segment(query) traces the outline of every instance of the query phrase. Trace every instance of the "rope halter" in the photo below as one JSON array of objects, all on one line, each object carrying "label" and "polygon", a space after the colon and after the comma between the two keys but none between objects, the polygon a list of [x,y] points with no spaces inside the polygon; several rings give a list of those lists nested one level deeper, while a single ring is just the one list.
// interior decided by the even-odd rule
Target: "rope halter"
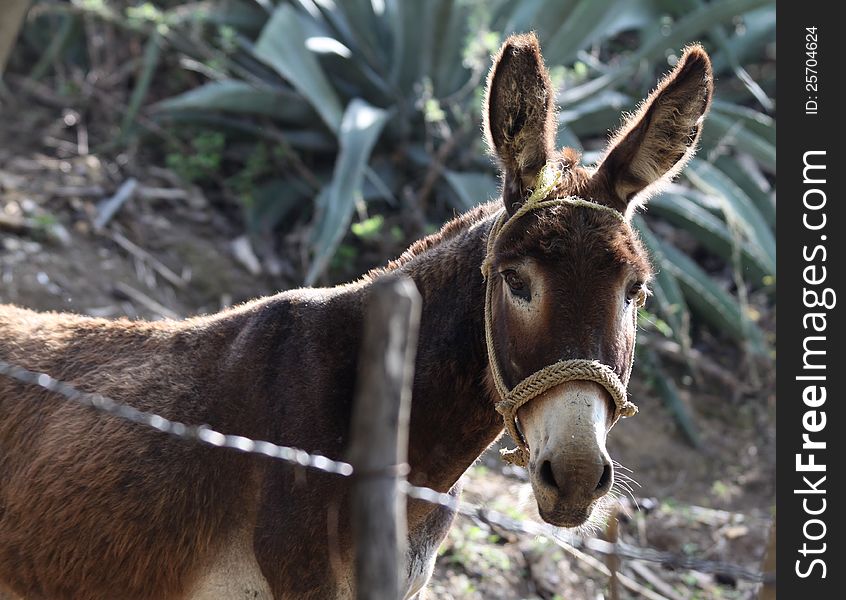
[{"label": "rope halter", "polygon": [[[612,368],[596,360],[578,359],[562,360],[542,368],[527,377],[510,390],[506,386],[494,350],[492,321],[493,287],[492,266],[495,242],[523,216],[533,210],[559,205],[577,206],[604,211],[625,223],[623,215],[615,209],[577,197],[546,199],[559,183],[562,175],[560,169],[552,163],[547,163],[539,174],[536,187],[523,205],[509,218],[505,210],[501,209],[488,237],[486,255],[482,265],[482,273],[486,280],[485,315],[485,334],[488,357],[494,383],[500,399],[494,408],[502,415],[506,429],[517,444],[518,448],[501,451],[502,458],[507,462],[526,467],[530,456],[528,445],[517,427],[516,416],[519,408],[536,397],[562,383],[569,381],[593,381],[603,386],[609,393],[615,404],[612,426],[623,416],[634,416],[638,411],[638,407],[627,399],[626,387]],[[632,351],[632,360],[627,368],[626,380],[630,376],[634,355]],[[633,310],[636,331],[637,310]]]}]

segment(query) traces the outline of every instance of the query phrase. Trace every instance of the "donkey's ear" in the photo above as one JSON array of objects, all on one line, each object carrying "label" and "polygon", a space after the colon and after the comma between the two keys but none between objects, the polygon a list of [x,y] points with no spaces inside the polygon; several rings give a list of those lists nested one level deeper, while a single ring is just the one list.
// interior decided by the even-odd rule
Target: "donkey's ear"
[{"label": "donkey's ear", "polygon": [[599,185],[614,207],[628,215],[665,181],[677,174],[695,152],[704,117],[710,105],[713,91],[713,75],[709,57],[701,46],[695,45],[687,48],[673,71],[667,75],[616,135],[610,144],[604,159],[594,175],[594,183]]},{"label": "donkey's ear", "polygon": [[504,43],[496,56],[487,80],[486,97],[484,109],[485,133],[489,147],[499,160],[503,175],[503,202],[510,215],[526,200],[541,170],[554,150],[554,138],[556,130],[553,89],[534,33],[510,36]]}]

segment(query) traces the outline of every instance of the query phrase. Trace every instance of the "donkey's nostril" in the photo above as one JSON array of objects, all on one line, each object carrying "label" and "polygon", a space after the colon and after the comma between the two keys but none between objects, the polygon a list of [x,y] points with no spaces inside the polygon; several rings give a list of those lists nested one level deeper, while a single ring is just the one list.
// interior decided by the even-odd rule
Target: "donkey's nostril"
[{"label": "donkey's nostril", "polygon": [[613,472],[612,468],[610,464],[605,464],[603,470],[602,474],[596,487],[595,491],[604,493],[609,490],[612,483],[613,476]]},{"label": "donkey's nostril", "polygon": [[551,463],[549,460],[545,460],[541,465],[540,469],[539,474],[541,481],[555,489],[557,489],[558,485],[554,475]]}]

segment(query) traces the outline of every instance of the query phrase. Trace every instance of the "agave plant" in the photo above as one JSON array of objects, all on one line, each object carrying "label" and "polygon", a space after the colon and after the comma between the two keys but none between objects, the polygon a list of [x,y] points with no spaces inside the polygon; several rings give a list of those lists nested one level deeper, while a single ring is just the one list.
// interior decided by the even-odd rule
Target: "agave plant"
[{"label": "agave plant", "polygon": [[[741,269],[751,286],[771,285],[775,269],[774,204],[763,173],[775,173],[775,124],[765,111],[771,108],[772,80],[758,84],[739,66],[759,56],[775,26],[773,3],[759,0],[673,3],[600,1],[576,2],[529,0],[520,3],[353,1],[340,3],[301,1],[265,7],[268,15],[260,29],[248,6],[229,2],[229,11],[216,12],[218,21],[236,29],[230,63],[251,66],[247,78],[242,69],[222,69],[218,79],[157,105],[173,119],[195,122],[221,115],[270,119],[276,128],[274,134],[317,164],[335,164],[317,192],[313,242],[314,259],[307,280],[314,281],[348,230],[357,200],[368,190],[368,200],[391,202],[409,177],[429,185],[456,208],[464,208],[495,195],[497,184],[478,144],[472,142],[478,132],[478,97],[488,53],[511,31],[536,30],[561,84],[561,143],[587,149],[586,160],[608,133],[607,126],[621,110],[630,110],[655,71],[667,68],[667,57],[694,38],[709,41],[721,81],[702,147],[686,178],[652,203],[651,212],[692,233],[708,249]],[[762,337],[734,299],[667,241],[648,233],[643,235],[664,268],[655,289],[660,313],[683,341],[688,305],[727,333],[763,349]],[[639,36],[629,49],[619,39],[623,33]],[[725,33],[726,26],[747,28],[742,36]],[[431,169],[436,181],[423,182]],[[732,86],[721,83],[727,74]]]}]

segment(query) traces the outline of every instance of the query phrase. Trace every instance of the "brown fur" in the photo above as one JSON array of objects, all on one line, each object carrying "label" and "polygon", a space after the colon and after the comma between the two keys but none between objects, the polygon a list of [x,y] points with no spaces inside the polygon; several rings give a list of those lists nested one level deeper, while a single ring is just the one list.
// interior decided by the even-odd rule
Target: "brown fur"
[{"label": "brown fur", "polygon": [[538,41],[534,33],[512,36],[507,40],[494,58],[493,65],[487,79],[486,110],[483,114],[488,145],[500,162],[503,174],[503,198],[506,209],[511,213],[525,200],[527,190],[534,186],[537,174],[553,153],[556,124],[554,91],[542,58]]},{"label": "brown fur", "polygon": [[[124,320],[111,321],[66,314],[42,314],[11,306],[0,306],[0,358],[166,417],[336,457],[344,457],[363,313],[372,280],[401,272],[411,277],[424,297],[410,424],[410,482],[458,494],[458,477],[503,430],[489,376],[483,329],[484,283],[479,269],[497,205],[492,202],[469,212],[413,246],[397,260],[352,284],[321,290],[294,290],[205,317],[153,323]],[[346,479],[182,441],[77,406],[44,391],[0,377],[0,586],[29,599],[74,600],[177,600],[185,595],[224,542],[244,530],[253,531],[253,548],[262,572],[276,598],[323,599],[350,596],[351,554]],[[495,332],[497,356],[512,358],[502,365],[510,384],[559,358],[598,358],[622,372],[633,350],[632,334],[618,318],[629,285],[650,276],[647,258],[631,228],[603,212],[577,207],[559,207],[526,216],[526,224],[498,242],[493,264],[525,270],[545,292],[538,321],[521,325],[502,279],[496,278]],[[573,151],[552,154],[552,90],[533,35],[507,40],[490,75],[488,137],[504,168],[504,203],[509,210],[526,198],[535,169],[554,156],[567,170],[556,194],[578,194],[627,210],[613,194],[617,169],[605,168],[597,177],[579,165]],[[424,564],[445,535],[453,515],[445,509],[410,500],[409,535],[414,560]],[[682,78],[678,71],[661,85],[672,92]],[[679,130],[690,140],[688,121],[661,131]],[[648,101],[660,105],[661,89]],[[673,118],[661,110],[651,119]]]},{"label": "brown fur", "polygon": [[606,187],[599,195],[607,195],[614,200],[613,205],[624,211],[644,202],[650,193],[658,192],[661,183],[669,180],[681,170],[694,153],[701,133],[701,125],[709,109],[713,94],[713,76],[710,60],[701,45],[693,45],[686,48],[675,69],[662,80],[656,88],[614,136],[604,159],[598,170],[596,182]]}]

